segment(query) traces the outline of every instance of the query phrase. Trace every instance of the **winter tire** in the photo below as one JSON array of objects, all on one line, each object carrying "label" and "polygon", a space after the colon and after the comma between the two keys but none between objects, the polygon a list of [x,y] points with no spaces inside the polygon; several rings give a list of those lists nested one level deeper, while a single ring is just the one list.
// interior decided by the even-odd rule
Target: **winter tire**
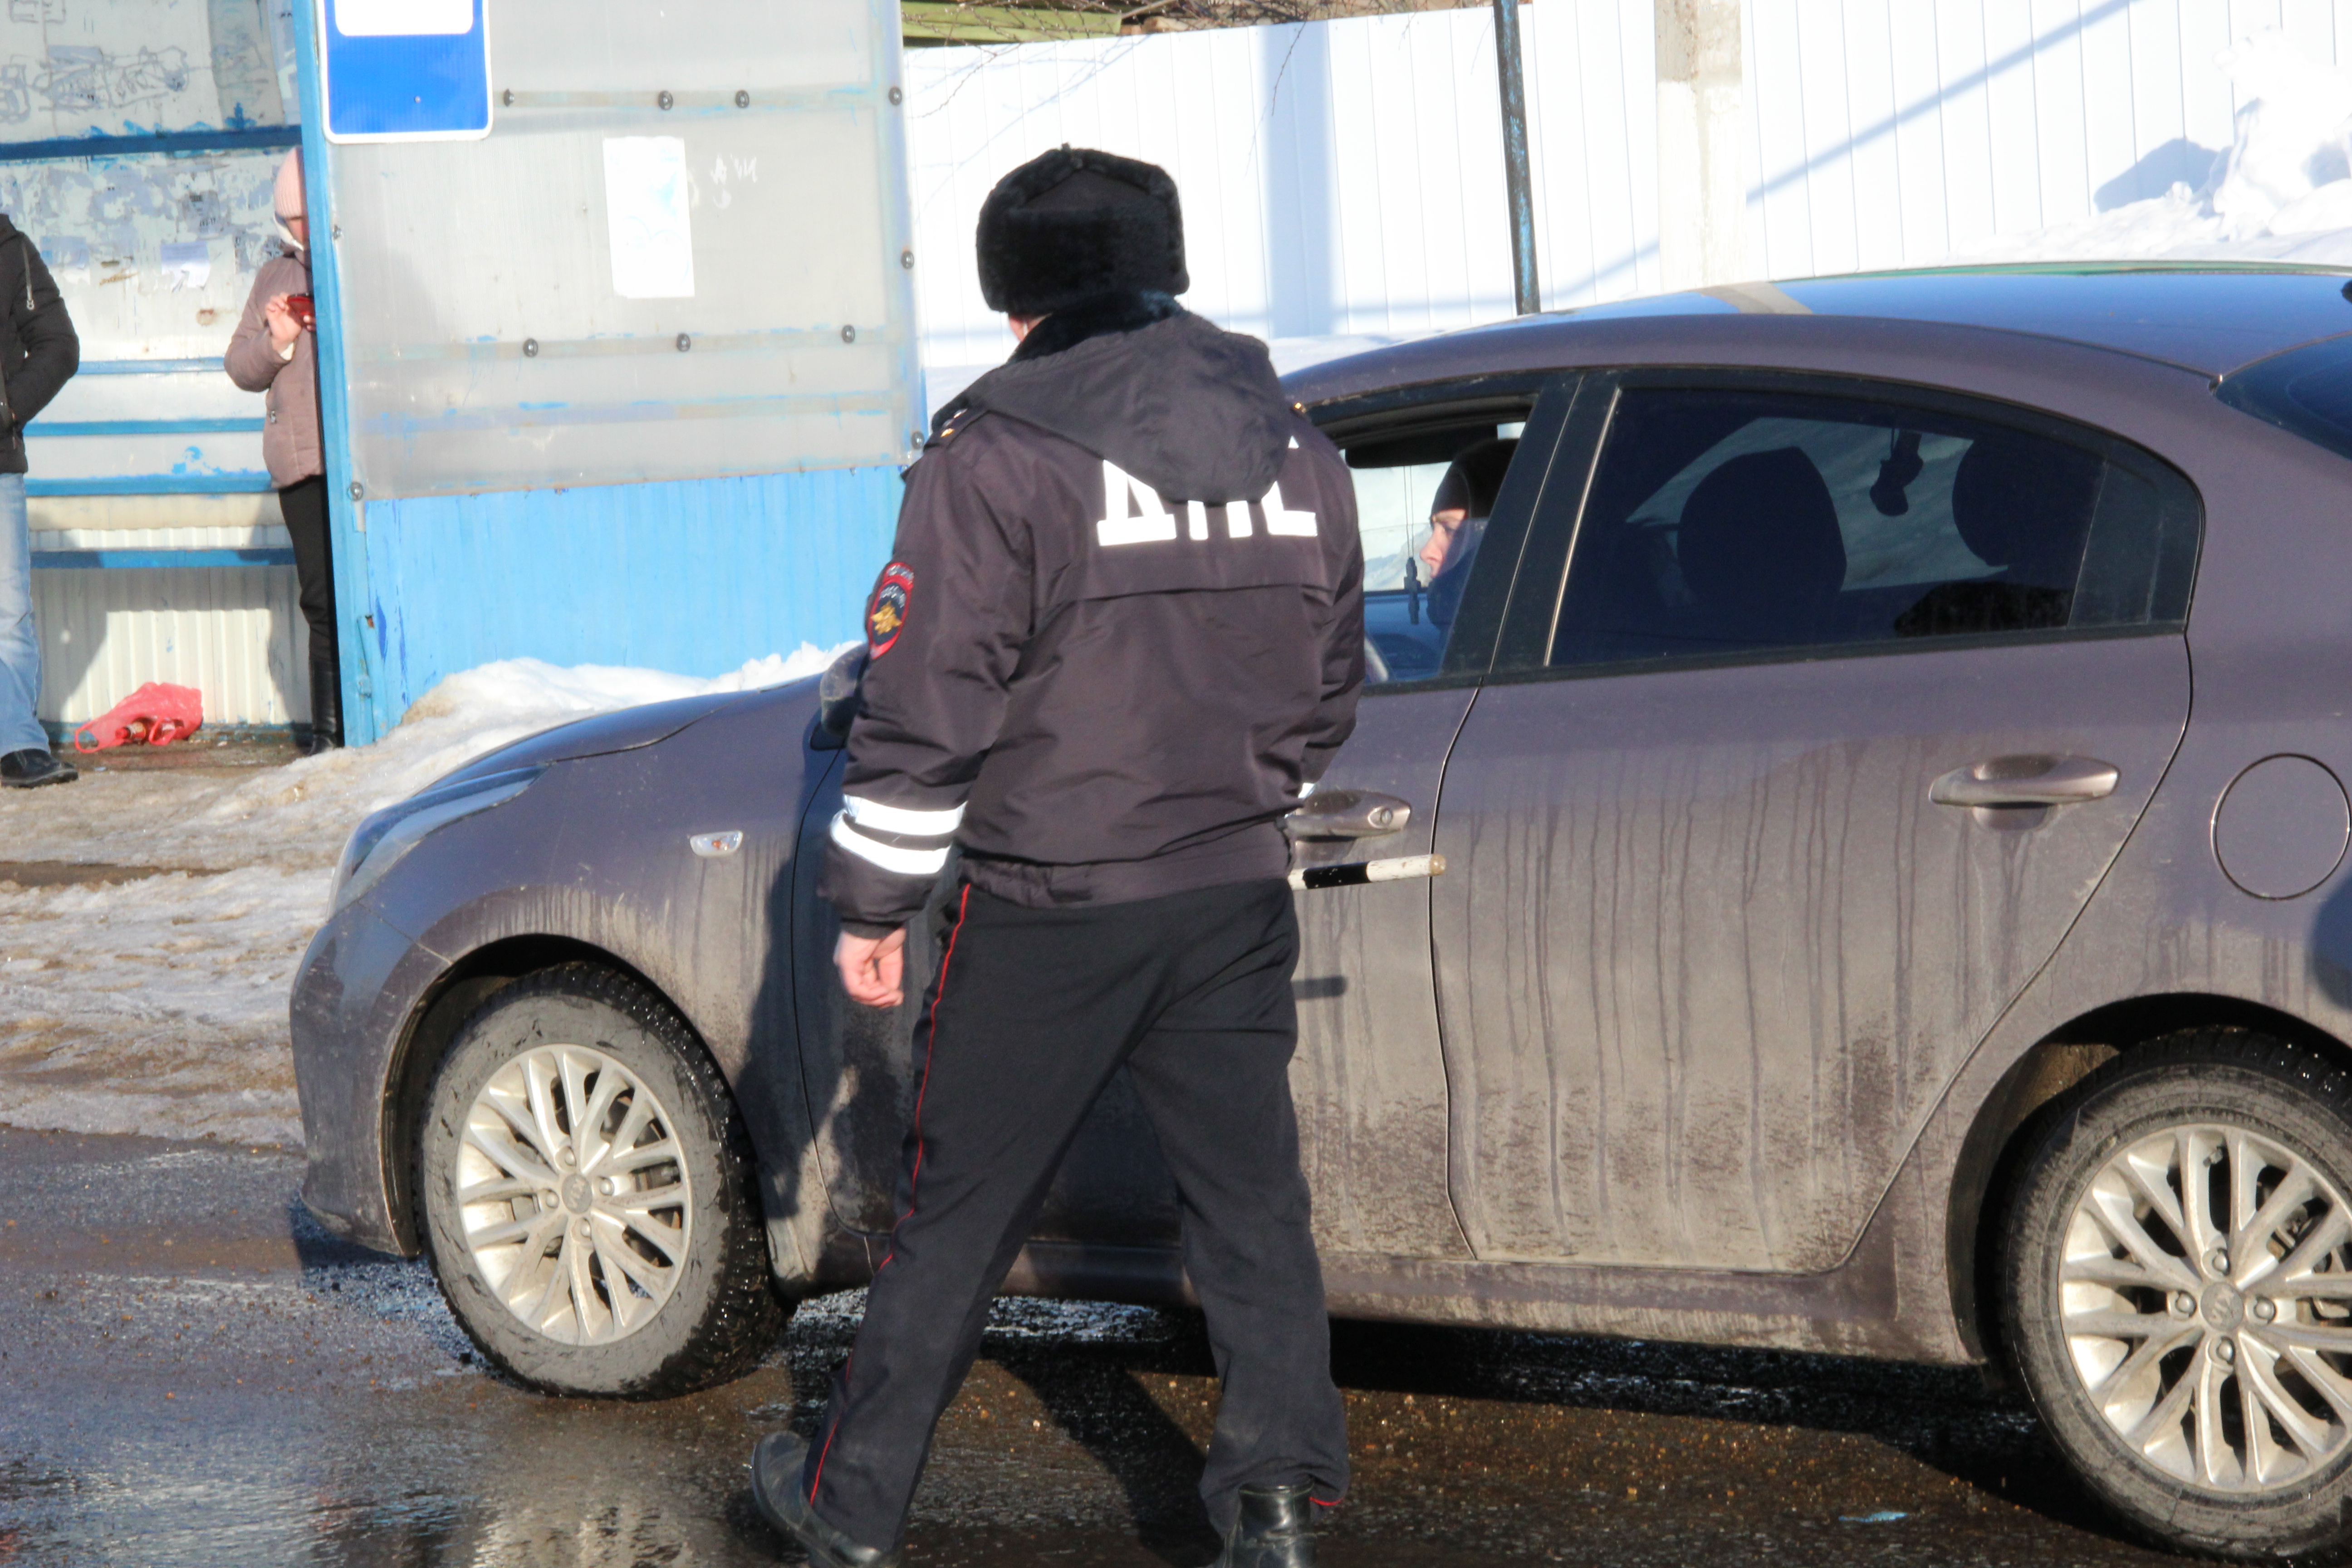
[{"label": "winter tire", "polygon": [[2205,1029],[2175,1036],[2113,1060],[2056,1104],[2033,1135],[2004,1230],[1999,1279],[2006,1345],[2052,1438],[2091,1488],[2137,1532],[2170,1549],[2229,1558],[2338,1559],[2352,1543],[2352,1076],[2318,1052],[2247,1030]]},{"label": "winter tire", "polygon": [[521,1381],[550,1394],[653,1399],[705,1388],[745,1373],[779,1338],[782,1315],[771,1287],[763,1224],[748,1141],[721,1078],[698,1041],[670,1009],[628,979],[589,964],[552,969],[501,990],[464,1025],[435,1076],[417,1149],[425,1234],[435,1271],[455,1315],[486,1357]]}]

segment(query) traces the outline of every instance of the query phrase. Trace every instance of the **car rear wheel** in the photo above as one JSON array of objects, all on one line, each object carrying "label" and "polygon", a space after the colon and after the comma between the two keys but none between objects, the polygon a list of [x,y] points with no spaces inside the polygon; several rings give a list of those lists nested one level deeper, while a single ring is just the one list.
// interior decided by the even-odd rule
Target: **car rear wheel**
[{"label": "car rear wheel", "polygon": [[2317,1052],[2250,1031],[2214,1029],[2179,1035],[2113,1060],[2053,1109],[2029,1152],[2003,1241],[2000,1281],[2006,1342],[2049,1434],[2092,1489],[2141,1533],[2172,1549],[2231,1558],[2338,1556],[2352,1540],[2352,1077]]},{"label": "car rear wheel", "polygon": [[751,1147],[724,1084],[698,1041],[668,1008],[628,979],[592,965],[564,965],[500,991],[463,1026],[435,1077],[417,1152],[427,1249],[451,1310],[486,1357],[518,1378],[551,1394],[667,1398],[740,1376],[775,1342],[783,1320],[772,1287]]}]

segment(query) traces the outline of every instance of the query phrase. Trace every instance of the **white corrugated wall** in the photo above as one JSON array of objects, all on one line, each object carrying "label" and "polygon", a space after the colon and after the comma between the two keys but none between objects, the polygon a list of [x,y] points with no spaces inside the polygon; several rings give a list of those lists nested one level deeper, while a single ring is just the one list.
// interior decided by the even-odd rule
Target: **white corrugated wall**
[{"label": "white corrugated wall", "polygon": [[[1064,141],[1162,163],[1181,186],[1194,286],[1186,302],[1225,325],[1276,339],[1277,362],[1302,364],[1359,336],[1399,337],[1504,317],[1511,310],[1492,15],[1483,7],[1282,26],[1083,41],[910,51],[906,65],[924,349],[935,404],[1010,351],[1012,338],[981,301],[971,256],[980,200],[1006,169]],[[2242,107],[2214,57],[2237,41],[2275,27],[2318,60],[2352,58],[2352,0],[1746,0],[1743,47],[1749,275],[1780,278],[1923,264],[2203,180]],[[1654,28],[1652,0],[1575,0],[1522,7],[1542,296],[1554,310],[1653,292],[1660,287]]]},{"label": "white corrugated wall", "polygon": [[[33,596],[44,659],[41,718],[71,725],[98,717],[148,680],[191,686],[202,692],[208,726],[285,726],[308,716],[307,633],[297,605],[294,571],[287,565],[36,570]],[[29,504],[35,552],[288,548],[274,495],[37,498]]]},{"label": "white corrugated wall", "polygon": [[[1491,15],[1472,9],[1044,45],[924,49],[907,55],[911,188],[916,209],[919,306],[934,402],[1010,351],[1012,338],[981,297],[972,260],[972,234],[985,193],[1007,169],[1061,142],[1105,148],[1167,166],[1182,190],[1193,308],[1231,327],[1273,339],[1293,357],[1328,351],[1334,340],[1401,338],[1508,315],[1512,298]],[[1542,158],[1538,216],[1546,255],[1559,259],[1547,297],[1565,302],[1621,296],[1655,284],[1655,264],[1634,259],[1655,237],[1650,0],[1589,0],[1583,5],[1528,8],[1530,100]]]}]

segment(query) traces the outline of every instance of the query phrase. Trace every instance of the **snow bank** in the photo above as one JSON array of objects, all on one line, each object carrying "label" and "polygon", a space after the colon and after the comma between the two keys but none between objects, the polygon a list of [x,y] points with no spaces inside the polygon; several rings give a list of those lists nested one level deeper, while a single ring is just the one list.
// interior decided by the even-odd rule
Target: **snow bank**
[{"label": "snow bank", "polygon": [[295,1143],[300,1140],[285,1020],[291,974],[325,909],[333,864],[356,821],[495,747],[591,713],[686,696],[769,687],[821,671],[837,651],[804,645],[789,656],[769,656],[712,680],[608,666],[562,668],[531,659],[502,661],[448,677],[420,700],[382,742],[271,768],[89,773],[70,787],[0,794],[0,861],[65,861],[163,870],[111,884],[23,888],[0,879],[0,1121],[20,1126]]},{"label": "snow bank", "polygon": [[2231,79],[2241,102],[2232,143],[2199,188],[2178,183],[2166,195],[2127,205],[2092,217],[1967,249],[1954,259],[1975,262],[2021,260],[2235,259],[2352,266],[2352,73],[2315,61],[2278,34],[2264,32],[2220,55],[2215,62]]}]

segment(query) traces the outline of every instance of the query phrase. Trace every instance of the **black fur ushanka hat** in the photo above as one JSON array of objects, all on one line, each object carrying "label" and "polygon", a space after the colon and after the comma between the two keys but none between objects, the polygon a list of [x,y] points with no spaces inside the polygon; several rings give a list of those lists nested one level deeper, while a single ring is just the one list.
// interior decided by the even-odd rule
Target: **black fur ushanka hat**
[{"label": "black fur ushanka hat", "polygon": [[1189,288],[1177,189],[1171,178],[1159,166],[1097,151],[1064,146],[1039,156],[1003,176],[982,204],[977,232],[978,266],[983,297],[990,309],[1022,317],[1038,317],[1108,293],[1142,291],[1181,294]]}]

